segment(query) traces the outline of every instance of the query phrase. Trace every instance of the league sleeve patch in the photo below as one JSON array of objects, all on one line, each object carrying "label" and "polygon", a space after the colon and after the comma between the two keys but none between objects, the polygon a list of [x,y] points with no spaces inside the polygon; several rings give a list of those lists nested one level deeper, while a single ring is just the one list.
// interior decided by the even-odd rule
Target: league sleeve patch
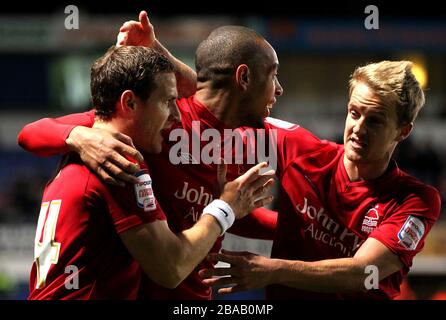
[{"label": "league sleeve patch", "polygon": [[154,194],[152,188],[152,181],[148,171],[144,169],[136,173],[135,175],[138,179],[138,183],[134,185],[136,199],[138,207],[143,209],[145,211],[152,211],[156,209],[156,202]]},{"label": "league sleeve patch", "polygon": [[415,250],[425,232],[425,226],[421,220],[414,216],[409,216],[402,227],[398,233],[399,243],[404,247],[409,250]]}]

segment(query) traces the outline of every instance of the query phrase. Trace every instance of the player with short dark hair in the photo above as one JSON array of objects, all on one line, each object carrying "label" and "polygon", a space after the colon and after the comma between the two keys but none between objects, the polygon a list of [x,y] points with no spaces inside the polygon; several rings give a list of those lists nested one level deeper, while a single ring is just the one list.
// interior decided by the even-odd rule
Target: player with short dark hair
[{"label": "player with short dark hair", "polygon": [[[205,40],[211,42],[228,33],[239,33],[237,51],[242,52],[244,46],[257,48],[259,52],[255,58],[238,57],[238,63],[233,63],[231,81],[224,87],[216,87],[213,81],[185,81],[197,88],[196,94],[176,100],[181,116],[181,123],[179,127],[192,136],[194,121],[199,122],[199,130],[216,129],[222,133],[227,129],[233,129],[243,124],[258,125],[269,114],[269,110],[283,91],[277,79],[278,60],[274,50],[265,39],[250,29],[242,27],[219,28]],[[92,126],[92,111],[87,113],[68,116],[56,120],[44,119],[26,126],[19,135],[19,142],[22,147],[39,155],[49,155],[70,150],[78,152],[87,165],[106,179],[110,179],[132,181],[128,173],[134,170],[128,162],[120,157],[116,151],[131,150],[130,143],[123,144],[124,139],[119,136],[120,141],[106,132],[88,128]],[[175,141],[170,141],[166,130],[162,153],[158,155],[144,153],[144,158],[151,169],[151,176],[157,191],[157,198],[166,215],[169,226],[174,232],[180,232],[189,228],[199,219],[204,207],[214,199],[214,184],[217,167],[216,163],[206,164],[181,163],[174,166],[169,157],[169,152]],[[159,288],[151,291],[149,283],[146,298],[163,299],[211,299],[211,290],[201,282],[198,272],[201,268],[213,266],[208,260],[204,260],[175,290]],[[262,209],[254,212],[234,224],[230,232],[254,238],[272,239],[276,220],[276,213]],[[160,51],[165,50],[154,37],[153,28],[149,22],[146,13],[142,11],[139,22],[134,21],[124,24],[118,37],[118,44],[136,44],[156,47]],[[299,126],[268,118],[264,125],[267,130],[278,130],[277,139],[283,141],[289,135],[298,135],[305,130]],[[228,180],[233,179],[253,166],[247,160],[246,147],[242,163],[228,163]],[[216,253],[221,247],[222,236],[211,250]],[[189,78],[183,74],[196,74],[183,66],[182,79]],[[180,91],[191,91],[190,86],[183,83]],[[239,128],[240,135],[244,136],[245,128]],[[208,141],[201,141],[200,151]],[[225,55],[232,56],[232,51],[228,50]],[[245,41],[244,34],[251,35]],[[118,170],[118,166],[129,171]],[[129,23],[132,28],[125,30]],[[170,132],[178,127],[174,126]]]},{"label": "player with short dark hair", "polygon": [[[190,227],[174,233],[169,228],[165,215],[156,198],[157,190],[152,189],[151,169],[140,159],[130,159],[138,170],[135,174],[136,185],[126,184],[123,188],[105,184],[85,166],[77,153],[69,153],[64,157],[58,175],[45,187],[35,239],[35,259],[30,277],[30,299],[135,299],[147,295],[156,296],[158,288],[174,288],[191,272],[210,250],[215,242],[235,220],[244,216],[254,209],[271,201],[271,197],[266,195],[272,184],[271,171],[259,177],[258,173],[267,163],[260,163],[235,180],[224,184],[224,167],[220,168],[219,180],[222,191],[220,198],[209,202],[199,220]],[[96,106],[93,128],[120,133],[129,137],[144,154],[159,153],[163,142],[162,132],[180,120],[176,103],[177,93],[174,67],[168,59],[153,49],[139,47],[125,46],[111,49],[93,64],[91,70],[91,93]]]}]

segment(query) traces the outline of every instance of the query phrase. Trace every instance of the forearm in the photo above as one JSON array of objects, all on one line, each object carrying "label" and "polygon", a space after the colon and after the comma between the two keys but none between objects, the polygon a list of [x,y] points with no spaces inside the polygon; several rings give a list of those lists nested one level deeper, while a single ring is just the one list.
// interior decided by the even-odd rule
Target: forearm
[{"label": "forearm", "polygon": [[276,270],[270,282],[284,285],[304,290],[320,292],[357,292],[366,290],[364,283],[365,279],[368,275],[365,271],[366,264],[359,259],[353,258],[343,258],[339,259],[333,259],[311,262],[284,260],[272,259]]},{"label": "forearm", "polygon": [[89,126],[91,127],[94,121],[94,111],[88,112],[68,115],[58,118],[44,118],[26,125],[20,132],[18,136],[18,144],[27,151],[40,156],[52,156],[58,154],[69,152],[69,147],[66,143],[66,140],[75,126]]},{"label": "forearm", "polygon": [[193,227],[178,234],[177,234],[179,241],[177,248],[177,257],[175,262],[177,270],[177,274],[181,283],[198,265],[207,255],[220,235],[221,233],[221,227],[215,218],[209,215],[203,215],[197,223]]},{"label": "forearm", "polygon": [[179,98],[192,96],[196,91],[197,79],[196,72],[190,67],[175,57],[156,39],[153,48],[166,56],[174,65],[176,69],[175,73]]},{"label": "forearm", "polygon": [[[221,233],[221,229],[216,219],[208,215],[204,215],[200,219],[193,227],[177,234],[172,233],[166,224],[154,224],[135,232],[137,233],[136,237],[130,238],[124,236],[124,241],[133,255],[140,263],[143,269],[151,279],[159,284],[168,288],[175,288],[181,283],[206,256]],[[129,245],[131,241],[133,244]]]}]

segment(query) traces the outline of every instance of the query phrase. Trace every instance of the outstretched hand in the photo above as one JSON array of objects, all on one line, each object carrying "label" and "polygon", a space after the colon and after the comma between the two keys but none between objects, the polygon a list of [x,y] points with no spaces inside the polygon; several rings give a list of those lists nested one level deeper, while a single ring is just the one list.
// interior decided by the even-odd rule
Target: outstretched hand
[{"label": "outstretched hand", "polygon": [[248,214],[253,210],[257,208],[262,207],[272,202],[273,198],[270,192],[274,182],[275,170],[270,170],[264,174],[260,174],[260,170],[267,167],[267,162],[262,162],[251,168],[245,173],[234,180],[226,183],[226,175],[227,171],[226,164],[220,164],[217,170],[217,177],[218,183],[223,190],[221,194],[220,199],[228,203],[234,211],[236,219],[240,219]]},{"label": "outstretched hand", "polygon": [[255,289],[264,287],[272,283],[271,277],[273,269],[271,266],[271,259],[248,252],[242,252],[228,251],[223,249],[221,253],[212,253],[208,255],[208,259],[215,263],[219,261],[229,263],[231,267],[225,267],[199,270],[199,274],[203,283],[208,286],[226,286],[223,288],[218,288],[218,294],[226,294]]},{"label": "outstretched hand", "polygon": [[122,46],[126,45],[139,46],[152,47],[154,44],[156,39],[153,25],[151,24],[146,11],[141,11],[139,15],[139,21],[135,21],[133,20],[125,22],[121,27],[118,34],[116,46]]}]

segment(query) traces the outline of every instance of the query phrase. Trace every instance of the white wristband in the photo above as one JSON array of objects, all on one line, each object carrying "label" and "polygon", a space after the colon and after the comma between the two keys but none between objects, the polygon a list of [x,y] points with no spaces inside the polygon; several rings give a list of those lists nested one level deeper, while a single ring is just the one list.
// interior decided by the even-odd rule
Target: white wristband
[{"label": "white wristband", "polygon": [[214,216],[220,224],[222,231],[221,236],[225,233],[227,229],[231,227],[235,220],[235,215],[233,211],[229,204],[222,200],[218,199],[213,201],[203,209],[202,215],[208,214]]}]

